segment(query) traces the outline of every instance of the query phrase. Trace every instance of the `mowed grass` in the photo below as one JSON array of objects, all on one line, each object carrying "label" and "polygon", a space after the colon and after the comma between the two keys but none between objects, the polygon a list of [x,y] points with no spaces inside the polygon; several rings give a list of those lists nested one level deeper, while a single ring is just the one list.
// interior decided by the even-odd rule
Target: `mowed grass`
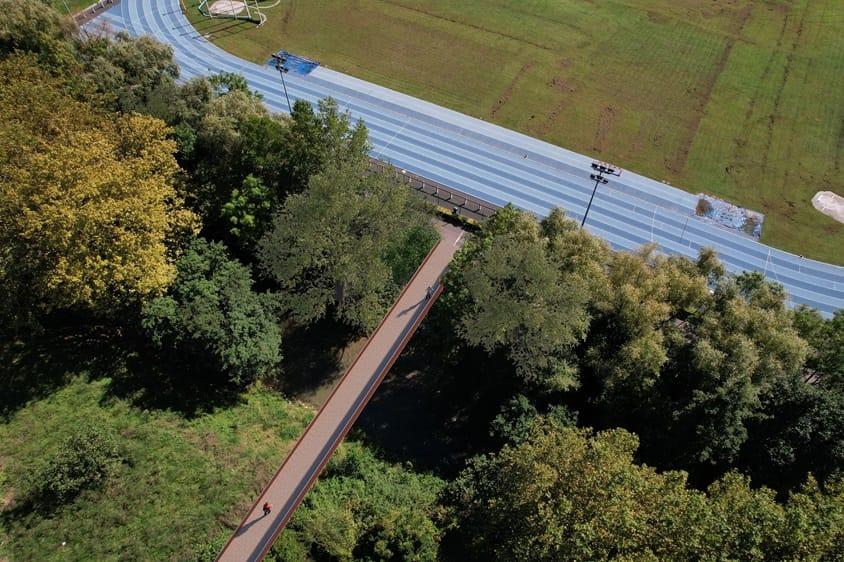
[{"label": "mowed grass", "polygon": [[72,15],[94,4],[96,0],[50,0],[50,4],[60,12],[64,14],[69,11]]},{"label": "mowed grass", "polygon": [[247,23],[203,19],[195,9],[198,0],[189,0],[187,14],[201,32],[223,48],[257,63],[281,47],[319,60],[327,66],[669,182],[691,192],[707,192],[767,214],[762,241],[808,257],[844,264],[844,226],[812,209],[810,199],[817,190],[830,190],[844,195],[841,162],[844,157],[844,14],[839,0],[708,0],[637,0],[594,2],[568,0],[323,0],[316,2],[285,0],[266,12],[269,21],[260,30]]},{"label": "mowed grass", "polygon": [[[20,409],[0,429],[0,559],[44,561],[89,560],[105,561],[130,560],[192,560],[195,546],[228,535],[230,526],[239,523],[240,517],[280,463],[312,415],[310,409],[291,404],[265,388],[256,387],[244,395],[242,404],[190,419],[169,412],[141,410],[107,393],[109,379],[90,382],[81,376],[63,388]],[[16,509],[26,493],[35,470],[48,459],[60,442],[76,427],[98,419],[118,433],[128,459],[112,482],[103,488],[85,492],[68,505],[49,515]]]}]

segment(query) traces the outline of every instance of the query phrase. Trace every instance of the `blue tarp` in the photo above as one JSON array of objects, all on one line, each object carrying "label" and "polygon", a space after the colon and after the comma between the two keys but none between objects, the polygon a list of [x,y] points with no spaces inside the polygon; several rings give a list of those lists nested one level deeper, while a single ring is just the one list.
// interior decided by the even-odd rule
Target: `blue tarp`
[{"label": "blue tarp", "polygon": [[[280,50],[275,55],[286,59],[285,65],[289,72],[296,75],[303,76],[307,75],[320,65],[319,61],[314,61],[288,52],[284,50]],[[266,64],[275,68],[277,63],[275,59],[271,57]]]}]

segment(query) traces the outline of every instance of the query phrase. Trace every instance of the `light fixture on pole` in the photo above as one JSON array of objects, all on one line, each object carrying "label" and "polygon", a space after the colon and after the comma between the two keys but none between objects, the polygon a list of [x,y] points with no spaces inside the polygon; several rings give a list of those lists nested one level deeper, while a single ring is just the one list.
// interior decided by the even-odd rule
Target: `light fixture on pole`
[{"label": "light fixture on pole", "polygon": [[622,172],[609,164],[601,162],[593,162],[590,167],[598,173],[590,173],[590,178],[596,182],[581,223],[581,227],[584,226],[599,184],[608,184],[608,179],[604,175],[620,176]]},{"label": "light fixture on pole", "polygon": [[275,62],[276,68],[280,73],[283,87],[289,111],[289,113],[292,113],[292,107],[289,96],[287,91],[286,84],[284,77],[285,72],[286,73],[290,71],[286,66],[287,58],[283,55],[274,54],[270,56]]}]

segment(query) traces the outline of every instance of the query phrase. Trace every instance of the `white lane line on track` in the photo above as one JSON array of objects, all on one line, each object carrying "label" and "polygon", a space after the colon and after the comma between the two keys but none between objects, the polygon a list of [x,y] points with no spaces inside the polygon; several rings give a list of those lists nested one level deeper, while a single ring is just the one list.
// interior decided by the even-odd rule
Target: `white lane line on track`
[{"label": "white lane line on track", "polygon": [[377,159],[389,147],[396,138],[405,128],[410,121],[411,120],[407,120],[403,122],[403,123],[400,129],[394,133],[382,147],[374,155]]}]

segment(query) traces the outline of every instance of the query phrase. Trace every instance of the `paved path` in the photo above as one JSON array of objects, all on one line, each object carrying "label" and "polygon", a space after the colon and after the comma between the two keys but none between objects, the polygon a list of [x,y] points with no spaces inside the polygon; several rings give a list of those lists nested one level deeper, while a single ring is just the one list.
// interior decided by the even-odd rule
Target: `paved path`
[{"label": "paved path", "polygon": [[[336,448],[343,439],[425,316],[441,290],[437,282],[451,260],[461,241],[463,232],[455,227],[443,224],[439,227],[443,238],[425,260],[323,406],[309,425],[279,470],[256,501],[218,558],[220,562],[258,561],[263,557],[292,515]],[[263,516],[262,507],[267,500],[274,507],[270,516]],[[426,288],[437,286],[437,291],[430,299],[426,297]]]},{"label": "paved path", "polygon": [[[569,216],[580,221],[594,185],[589,179],[591,158],[320,66],[307,76],[286,75],[290,98],[313,102],[329,96],[367,124],[373,146],[372,155],[390,161],[394,165],[494,205],[512,204],[543,217],[554,207],[563,207]],[[827,316],[844,307],[844,269],[777,250],[737,232],[695,217],[697,196],[627,171],[619,178],[611,178],[609,185],[600,187],[588,217],[587,229],[609,242],[615,249],[629,251],[654,241],[662,252],[696,257],[701,247],[715,248],[729,272],[756,271],[784,285],[791,302],[813,306]],[[199,23],[199,34],[181,12],[178,0],[125,0],[90,24],[105,20],[133,34],[149,34],[172,46],[183,79],[224,71],[241,73],[273,111],[288,111],[276,69],[250,63],[217,48],[202,35],[232,32],[232,21],[208,20]],[[277,49],[285,48],[284,38],[279,36]],[[281,17],[270,9],[267,17]]]}]

